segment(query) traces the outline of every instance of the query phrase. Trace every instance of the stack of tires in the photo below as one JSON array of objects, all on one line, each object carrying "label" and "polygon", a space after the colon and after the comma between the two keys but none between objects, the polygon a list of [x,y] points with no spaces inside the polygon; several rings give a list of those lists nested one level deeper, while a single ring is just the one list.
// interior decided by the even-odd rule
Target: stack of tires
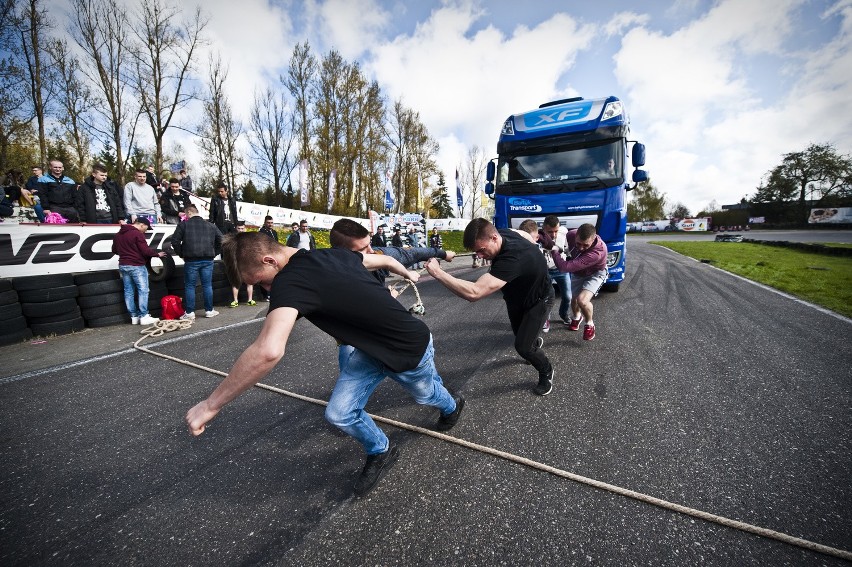
[{"label": "stack of tires", "polygon": [[130,315],[127,310],[124,299],[123,285],[117,270],[80,273],[74,276],[75,282],[79,291],[78,303],[87,326],[94,328],[102,327],[125,323],[130,323]]},{"label": "stack of tires", "polygon": [[29,328],[26,319],[23,314],[17,291],[13,288],[12,280],[2,279],[0,282],[0,321],[4,321],[0,329],[0,346],[12,344],[32,338],[33,334]]},{"label": "stack of tires", "polygon": [[86,326],[81,311],[77,303],[78,289],[71,274],[53,274],[51,275],[20,277],[12,280],[13,289],[17,292],[22,312],[33,335],[39,336],[62,335],[82,330]]},{"label": "stack of tires", "polygon": [[[87,326],[94,328],[122,324],[131,323],[131,317],[125,304],[123,283],[117,270],[81,273],[74,276],[79,293],[78,302]],[[161,298],[169,293],[163,281],[152,281],[149,277],[149,293],[148,310],[149,314],[155,317],[159,317],[161,313]]]}]

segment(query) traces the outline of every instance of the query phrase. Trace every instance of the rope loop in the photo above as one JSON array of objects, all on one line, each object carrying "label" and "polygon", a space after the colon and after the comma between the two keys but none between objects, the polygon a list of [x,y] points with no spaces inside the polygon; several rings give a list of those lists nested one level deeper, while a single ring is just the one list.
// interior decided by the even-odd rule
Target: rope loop
[{"label": "rope loop", "polygon": [[141,330],[140,333],[146,337],[153,337],[160,336],[166,333],[178,330],[189,329],[192,325],[192,320],[186,319],[181,319],[177,320],[161,320],[146,328]]},{"label": "rope loop", "polygon": [[413,281],[409,279],[405,279],[405,284],[400,287],[395,286],[390,288],[395,294],[397,298],[409,287],[411,286],[416,296],[416,302],[407,310],[414,315],[425,315],[425,307],[422,302],[419,292]]}]

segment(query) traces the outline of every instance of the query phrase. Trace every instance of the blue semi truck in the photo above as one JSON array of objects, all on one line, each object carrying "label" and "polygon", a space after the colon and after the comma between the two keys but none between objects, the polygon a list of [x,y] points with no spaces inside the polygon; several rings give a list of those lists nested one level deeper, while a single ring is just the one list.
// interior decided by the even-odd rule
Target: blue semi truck
[{"label": "blue semi truck", "polygon": [[629,153],[633,167],[632,182],[637,183],[648,180],[647,172],[638,168],[645,164],[645,145],[629,140],[629,120],[622,101],[611,95],[607,98],[588,100],[579,97],[549,102],[534,110],[510,116],[504,123],[497,146],[498,159],[488,162],[486,192],[495,202],[494,224],[499,228],[515,228],[526,219],[532,219],[541,224],[545,216],[556,215],[567,229],[576,228],[585,223],[593,223],[599,235],[607,244],[609,277],[605,288],[615,292],[624,278],[626,247],[627,191],[632,189],[626,177]]}]

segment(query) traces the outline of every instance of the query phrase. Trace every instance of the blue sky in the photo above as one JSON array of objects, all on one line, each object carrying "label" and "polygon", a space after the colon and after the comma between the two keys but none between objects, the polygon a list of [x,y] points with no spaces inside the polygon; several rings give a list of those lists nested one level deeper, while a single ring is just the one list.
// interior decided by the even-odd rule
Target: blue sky
[{"label": "blue sky", "polygon": [[[235,109],[247,112],[254,92],[283,73],[294,45],[307,39],[317,55],[336,48],[346,60],[359,61],[366,74],[377,80],[391,100],[399,99],[415,110],[441,145],[439,163],[449,181],[470,147],[476,144],[493,157],[500,126],[508,115],[536,107],[542,102],[577,95],[590,98],[614,94],[624,100],[632,120],[632,137],[646,143],[651,181],[667,196],[669,203],[682,202],[694,213],[712,202],[728,205],[753,194],[763,175],[779,162],[783,153],[805,149],[811,143],[832,142],[842,154],[852,153],[852,40],[852,0],[685,0],[634,2],[599,0],[594,2],[547,0],[205,0],[203,7],[210,17],[211,49],[219,51],[230,66],[228,89]],[[174,136],[193,156],[194,142]]]}]

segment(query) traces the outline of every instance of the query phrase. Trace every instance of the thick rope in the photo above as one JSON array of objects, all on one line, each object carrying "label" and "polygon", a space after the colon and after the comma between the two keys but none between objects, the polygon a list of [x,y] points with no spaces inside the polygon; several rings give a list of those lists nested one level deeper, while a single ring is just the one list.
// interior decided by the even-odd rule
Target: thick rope
[{"label": "thick rope", "polygon": [[[403,422],[368,413],[373,420],[402,429],[428,436],[457,445],[471,449],[596,488],[665,509],[746,532],[812,551],[852,561],[852,552],[821,544],[780,532],[714,514],[668,501],[628,489],[583,476],[510,453]],[[226,377],[227,373],[154,351],[139,345],[142,341],[149,337],[158,336],[170,331],[189,328],[192,321],[161,321],[141,331],[142,337],[133,344],[134,348],[147,353],[220,376]],[[256,383],[255,387],[289,397],[321,406],[327,406],[329,402],[303,395],[262,383]],[[410,282],[418,296],[416,285]]]}]

